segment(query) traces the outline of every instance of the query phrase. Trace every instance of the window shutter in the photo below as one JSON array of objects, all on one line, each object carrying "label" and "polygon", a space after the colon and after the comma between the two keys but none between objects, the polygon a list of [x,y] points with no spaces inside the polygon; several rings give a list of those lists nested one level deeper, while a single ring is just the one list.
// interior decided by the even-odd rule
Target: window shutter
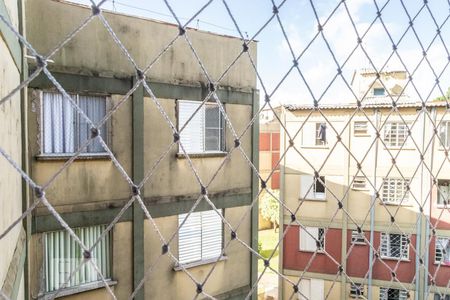
[{"label": "window shutter", "polygon": [[305,146],[313,146],[315,145],[316,135],[316,127],[315,129],[316,123],[312,122],[307,122],[303,125],[302,132],[302,145]]},{"label": "window shutter", "polygon": [[310,290],[313,291],[310,300],[323,300],[324,298],[324,281],[320,279],[311,279],[310,282],[311,283]]},{"label": "window shutter", "polygon": [[[200,153],[204,151],[204,105],[195,115],[189,122],[183,130],[180,135],[180,140],[187,153]],[[184,125],[194,113],[201,103],[198,102],[178,100],[178,106],[179,128],[180,130]]]},{"label": "window shutter", "polygon": [[314,199],[314,185],[313,187],[314,177],[311,175],[301,175],[300,178],[300,198],[303,199]]},{"label": "window shutter", "polygon": [[300,250],[309,251],[316,251],[317,247],[316,245],[316,241],[313,237],[317,238],[318,236],[319,228],[315,227],[305,227],[305,229],[301,228],[300,229]]},{"label": "window shutter", "polygon": [[[185,222],[182,226],[179,231],[179,262],[180,264],[192,262],[201,260],[201,217],[200,213],[191,213]],[[179,215],[179,225],[183,222],[187,215],[188,214]]]},{"label": "window shutter", "polygon": [[222,245],[222,218],[213,210],[208,211],[201,212],[202,220],[202,260],[213,258],[217,258],[221,255]]}]

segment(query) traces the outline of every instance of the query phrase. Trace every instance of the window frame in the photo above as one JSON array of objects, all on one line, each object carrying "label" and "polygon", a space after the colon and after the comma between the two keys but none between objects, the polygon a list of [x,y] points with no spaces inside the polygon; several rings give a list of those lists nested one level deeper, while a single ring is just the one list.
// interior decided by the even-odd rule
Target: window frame
[{"label": "window frame", "polygon": [[[220,107],[217,103],[213,101],[208,101],[203,104],[203,108],[196,112],[196,115],[203,111],[204,115],[204,122],[202,130],[203,134],[203,151],[199,152],[192,152],[186,151],[187,154],[194,157],[199,156],[205,156],[226,155],[228,152],[226,139],[227,137],[226,122],[225,118],[219,108],[219,113],[222,119],[221,118],[222,127],[218,129],[221,134],[219,138],[221,145],[220,150],[205,150],[206,146],[205,140],[206,136],[206,106],[215,106]],[[202,105],[201,101],[181,99],[176,99],[176,108],[177,130],[179,131],[181,126],[180,117],[180,103],[191,103],[195,104]],[[178,153],[177,153],[179,157],[184,157],[184,153],[181,149],[180,145],[178,145]],[[223,108],[226,113],[226,104],[222,103]],[[182,131],[180,135],[180,140],[183,133]]]},{"label": "window frame", "polygon": [[[384,287],[380,287],[379,294],[379,299],[382,300],[388,300],[389,298],[389,290],[398,290],[399,292],[398,300],[406,300],[407,298],[407,291],[403,290],[404,289],[390,288]],[[387,296],[384,296],[385,295]]]},{"label": "window frame", "polygon": [[364,232],[358,233],[358,231],[356,230],[352,230],[351,240],[351,244],[358,245],[366,245],[365,237]]},{"label": "window frame", "polygon": [[[391,233],[381,232],[380,235],[380,257],[385,259],[396,260],[405,261],[409,261],[410,244],[407,243],[408,236],[404,234],[400,233]],[[393,253],[391,242],[391,235],[399,235],[400,237],[400,249],[397,251],[401,254],[400,255],[399,257],[392,256],[392,251]],[[390,252],[386,255],[383,250],[383,236],[384,236],[387,235],[387,251]],[[402,256],[403,250],[403,238],[407,239],[406,240],[406,256],[404,257]]]},{"label": "window frame", "polygon": [[[397,148],[404,147],[401,149],[405,149],[409,148],[410,142],[410,138],[408,134],[408,130],[410,123],[405,123],[401,121],[387,121],[383,127],[383,144],[384,142],[386,148]],[[392,131],[392,125],[396,123],[395,136],[395,143],[392,143],[393,138],[391,136],[387,141],[388,131]],[[402,128],[405,139],[401,141],[399,139],[399,133],[400,127]],[[389,124],[389,128],[388,130],[388,126]]]},{"label": "window frame", "polygon": [[[405,187],[411,183],[411,179],[407,178],[403,179],[404,178],[391,177],[383,178],[382,186],[382,190],[381,201],[386,205],[410,205],[410,191]],[[400,199],[395,198],[393,201],[390,196],[386,200],[385,195],[391,195],[392,194],[397,195],[398,191],[397,192],[399,180],[402,185],[402,195]],[[391,182],[394,182],[394,190],[393,192],[389,190],[391,186]],[[385,190],[386,185],[388,190],[386,192]]]},{"label": "window frame", "polygon": [[[58,91],[52,90],[39,90],[39,123],[38,127],[39,133],[39,152],[36,158],[64,158],[73,156],[76,152],[52,153],[46,153],[44,149],[45,145],[44,126],[44,93],[62,94]],[[71,92],[68,92],[69,96],[74,96],[76,97],[75,101],[78,106],[79,102],[79,96],[96,97],[103,97],[105,102],[105,116],[111,110],[112,102],[111,95],[102,93]],[[110,157],[107,151],[103,149],[105,151],[99,152],[80,152],[77,158],[95,158]],[[109,148],[111,144],[111,137],[112,123],[110,117],[104,124],[106,128],[104,135],[105,135],[105,143]],[[76,125],[78,134],[79,134],[79,118],[81,118],[77,109],[75,113],[77,117]],[[78,148],[81,145],[77,145]],[[72,108],[74,109],[71,103]]]},{"label": "window frame", "polygon": [[[353,177],[352,188],[354,190],[361,190],[365,191],[370,189],[367,186],[367,178],[364,176],[355,176]],[[355,182],[357,184],[361,184],[356,182],[360,182],[362,181],[364,182],[364,186],[355,186]]]},{"label": "window frame", "polygon": [[[219,258],[220,261],[226,258],[225,252],[219,257],[203,257],[203,253],[200,253],[200,259],[182,262],[180,259],[180,237],[178,231],[178,251],[177,255],[178,263],[173,269],[178,270],[182,265],[184,268],[188,268],[204,264],[216,262]],[[221,229],[221,241],[220,246],[222,252],[222,248],[223,250],[225,240],[224,229],[224,224],[220,217]],[[193,212],[188,216],[190,217],[194,214],[198,213],[200,214],[206,212],[214,212],[214,214],[218,214],[214,210],[210,210]],[[184,219],[187,214],[178,214],[178,226]],[[203,249],[203,232],[200,233],[200,251],[204,250]],[[224,209],[218,209],[221,213],[224,217]],[[200,225],[203,230],[203,219],[200,220],[201,224]],[[184,216],[183,220],[180,220],[181,216]],[[182,225],[185,226],[186,223]]]},{"label": "window frame", "polygon": [[[43,284],[39,293],[39,295],[44,295],[51,294],[58,290],[58,288],[51,290],[47,290],[47,279],[48,281],[47,270],[48,259],[47,252],[47,234],[62,232],[63,234],[67,234],[69,239],[73,239],[65,229],[58,230],[43,232],[42,251],[43,259],[42,263],[44,269],[42,273],[43,279]],[[103,275],[106,281],[109,285],[113,285],[118,282],[113,281],[114,276],[113,273],[114,268],[113,253],[114,242],[113,235],[113,230],[111,229],[105,236],[104,238],[108,237],[109,246],[107,250],[109,255],[109,258],[107,267],[109,272],[108,276]],[[63,294],[68,295],[80,293],[85,291],[97,288],[95,284],[101,280],[97,280],[80,283],[73,285],[68,284],[65,288],[66,292]],[[107,227],[107,224],[101,225],[95,225],[72,228],[75,232],[78,230],[100,228],[100,236]],[[80,234],[77,234],[81,240]],[[80,269],[78,272],[82,271]],[[95,274],[97,272],[94,270]],[[102,283],[102,287],[104,286]]]},{"label": "window frame", "polygon": [[[315,129],[314,142],[314,147],[326,147],[328,146],[327,127],[327,123],[325,122],[314,122]],[[322,124],[325,125],[325,140],[326,141],[322,142],[319,137],[320,133],[320,128]]]},{"label": "window frame", "polygon": [[447,192],[448,196],[447,201],[447,205],[449,205],[450,193],[450,180],[446,179],[438,179],[438,186],[437,191],[436,204],[438,208],[445,208],[445,205],[443,200],[441,203],[441,200],[443,196],[441,192],[441,186],[445,186],[440,182],[446,182],[447,184]]},{"label": "window frame", "polygon": [[[316,226],[299,226],[299,251],[306,252],[311,252],[324,253],[326,248],[326,236],[325,229],[324,227]],[[306,236],[310,239],[314,241],[315,249],[311,249],[307,247],[304,247],[307,245],[302,245],[302,231],[304,231]],[[314,239],[311,237],[312,233],[311,234],[311,229],[317,229],[317,237]],[[322,246],[323,247],[317,248],[317,241],[321,242]]]},{"label": "window frame", "polygon": [[447,262],[444,260],[442,258],[444,258],[444,253],[442,251],[440,255],[441,257],[441,259],[439,260],[437,260],[438,256],[438,240],[447,240],[447,248],[450,249],[450,237],[438,236],[436,236],[435,241],[435,248],[434,262],[436,265],[449,266],[450,266],[450,251],[447,251],[446,249],[446,253],[445,255],[448,256],[448,260]]},{"label": "window frame", "polygon": [[[369,136],[369,130],[368,121],[354,121],[353,128],[353,132],[354,136]],[[365,129],[357,129],[357,124],[361,124],[364,123],[365,127]]]},{"label": "window frame", "polygon": [[441,138],[439,141],[439,148],[440,150],[449,149],[450,147],[450,138],[449,134],[450,126],[450,120],[443,120],[439,126],[439,135],[442,137],[441,135],[444,134],[444,140],[443,142]]},{"label": "window frame", "polygon": [[[364,284],[360,283],[350,283],[350,291],[349,296],[352,298],[360,298],[365,299],[364,295],[365,289],[365,288]],[[359,290],[359,295],[358,293]],[[359,289],[358,287],[359,285]]]}]

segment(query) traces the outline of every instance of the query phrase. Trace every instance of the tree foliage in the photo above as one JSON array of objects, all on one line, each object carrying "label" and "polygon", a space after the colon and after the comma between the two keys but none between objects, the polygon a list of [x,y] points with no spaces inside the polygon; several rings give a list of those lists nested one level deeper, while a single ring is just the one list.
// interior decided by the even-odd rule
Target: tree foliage
[{"label": "tree foliage", "polygon": [[262,217],[268,220],[274,224],[274,228],[277,228],[279,223],[279,202],[273,197],[275,196],[278,200],[279,198],[279,190],[270,190],[268,191],[264,191],[261,197],[260,206],[261,213]]},{"label": "tree foliage", "polygon": [[445,97],[443,96],[438,97],[433,100],[434,101],[441,101],[450,100],[450,86],[447,90]]}]

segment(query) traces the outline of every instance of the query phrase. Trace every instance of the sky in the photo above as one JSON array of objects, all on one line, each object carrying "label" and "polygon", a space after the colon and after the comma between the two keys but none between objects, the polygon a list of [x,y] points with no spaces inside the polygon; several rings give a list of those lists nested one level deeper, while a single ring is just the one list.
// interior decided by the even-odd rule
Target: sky
[{"label": "sky", "polygon": [[[343,103],[356,102],[348,87],[355,70],[371,67],[370,60],[379,71],[385,65],[384,70],[408,70],[413,76],[414,87],[411,83],[407,90],[408,95],[418,99],[431,100],[445,92],[450,85],[450,71],[447,65],[450,58],[446,45],[450,45],[450,3],[446,0],[437,0],[429,1],[428,7],[423,7],[423,1],[415,0],[346,0],[348,11],[340,0],[225,0],[245,37],[258,39],[257,60],[257,68],[262,80],[258,84],[262,98],[267,91],[275,105],[293,103],[312,104],[314,99],[318,99],[322,103]],[[109,10],[175,23],[177,23],[163,0],[108,0],[102,7]],[[222,0],[213,0],[188,26],[227,35],[239,36]],[[208,0],[168,0],[176,15],[184,22],[191,18]],[[289,73],[281,85],[279,83],[293,65],[293,56],[284,36],[277,18],[273,18],[261,32],[257,33],[273,14],[273,2],[279,7],[279,17],[295,56],[303,54],[297,62],[304,80],[296,68]],[[318,25],[315,13],[323,25],[323,33],[327,42],[320,35],[311,43],[318,32]],[[338,68],[333,56],[339,64],[345,81],[339,76],[330,86],[330,82],[336,76]],[[357,37],[353,24],[362,38],[362,47],[357,47]],[[381,17],[384,24],[378,19],[371,25],[377,15],[377,6],[381,11]],[[435,38],[438,26],[443,24],[440,37]],[[393,42],[398,43],[397,54],[393,54]],[[90,4],[90,0],[71,0],[79,3]],[[408,14],[413,21],[413,27],[406,32],[410,21]],[[427,60],[423,60],[423,50],[427,48]],[[439,86],[435,87],[436,79],[440,74]],[[334,10],[332,17],[325,23],[327,19]]]}]

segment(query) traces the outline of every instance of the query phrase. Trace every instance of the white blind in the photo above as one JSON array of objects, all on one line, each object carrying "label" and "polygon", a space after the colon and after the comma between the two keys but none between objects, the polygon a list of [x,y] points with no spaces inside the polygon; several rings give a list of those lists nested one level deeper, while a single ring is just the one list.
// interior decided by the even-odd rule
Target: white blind
[{"label": "white blind", "polygon": [[[66,230],[61,231],[49,232],[44,234],[45,268],[45,291],[50,292],[56,290],[65,282],[70,275],[78,266],[83,256],[83,251]],[[92,253],[92,259],[100,269],[104,278],[110,278],[111,273],[110,266],[110,235],[108,234],[97,244]],[[67,286],[70,287],[100,280],[100,276],[96,271],[91,263],[86,263],[80,269],[71,279]],[[105,225],[73,229],[75,233],[88,248],[92,246],[106,228]]]},{"label": "white blind", "polygon": [[314,185],[313,187],[314,177],[311,175],[301,175],[300,178],[300,198],[305,199],[314,199]]},{"label": "white blind", "polygon": [[[200,153],[204,151],[204,130],[205,126],[204,113],[204,105],[193,117],[186,126],[183,130],[180,135],[180,141],[185,149],[186,153]],[[201,102],[179,100],[178,103],[179,129],[181,129],[191,117],[199,106],[200,106]]]},{"label": "white blind", "polygon": [[[220,256],[222,248],[222,221],[220,216],[213,210],[208,210],[210,211],[195,212],[190,215],[179,231],[179,262],[182,264],[209,259],[216,258]],[[178,216],[180,225],[186,217],[187,214],[182,214]]]}]

